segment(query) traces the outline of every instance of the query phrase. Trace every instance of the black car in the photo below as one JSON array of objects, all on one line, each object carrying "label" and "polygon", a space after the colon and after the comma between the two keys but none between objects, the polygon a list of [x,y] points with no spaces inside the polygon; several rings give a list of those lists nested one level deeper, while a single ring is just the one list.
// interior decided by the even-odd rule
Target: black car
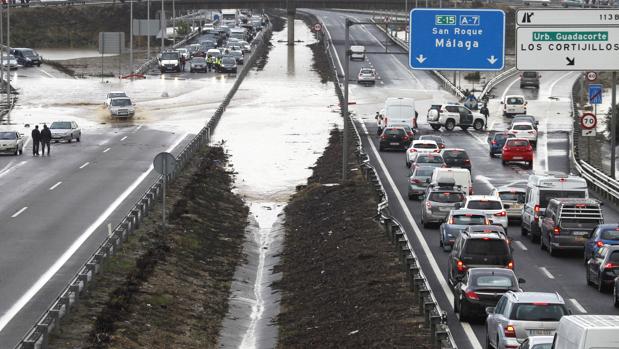
[{"label": "black car", "polygon": [[485,311],[486,307],[495,307],[502,295],[508,291],[521,292],[520,284],[526,281],[522,279],[518,279],[512,270],[500,268],[477,268],[467,270],[461,281],[454,287],[454,312],[459,314],[460,321],[469,321],[475,319],[485,319],[487,315]]},{"label": "black car", "polygon": [[452,148],[446,148],[441,151],[447,167],[452,168],[463,168],[467,169],[471,172],[471,162],[469,157],[467,153],[464,149]]},{"label": "black car", "polygon": [[462,278],[469,269],[481,267],[504,268],[513,270],[514,264],[511,250],[505,235],[497,232],[481,233],[462,231],[459,237],[457,238],[449,257],[448,264],[448,280],[450,284],[455,286]]},{"label": "black car", "polygon": [[19,64],[26,67],[35,65],[39,67],[42,63],[42,58],[35,50],[28,48],[14,48],[9,51],[16,59]]},{"label": "black car", "polygon": [[234,57],[230,56],[223,56],[221,59],[221,64],[219,67],[219,72],[228,73],[237,73],[237,67],[236,60]]},{"label": "black car", "polygon": [[380,137],[379,147],[379,151],[383,151],[389,149],[406,150],[410,141],[409,137],[405,129],[400,127],[386,127],[383,131]]},{"label": "black car", "polygon": [[508,138],[515,138],[515,136],[506,132],[497,132],[488,136],[487,141],[489,145],[489,155],[492,159],[496,154],[501,154],[504,146]]},{"label": "black car", "polygon": [[444,149],[446,146],[446,144],[444,140],[441,136],[435,135],[423,135],[419,137],[419,140],[432,140],[436,142],[439,147],[439,149]]},{"label": "black car", "polygon": [[614,305],[617,308],[619,308],[619,277],[616,277],[614,281],[613,295]]},{"label": "black car", "polygon": [[619,274],[619,246],[610,246],[606,245],[601,247],[587,263],[586,280],[588,285],[596,285],[600,292],[605,292],[612,286]]}]

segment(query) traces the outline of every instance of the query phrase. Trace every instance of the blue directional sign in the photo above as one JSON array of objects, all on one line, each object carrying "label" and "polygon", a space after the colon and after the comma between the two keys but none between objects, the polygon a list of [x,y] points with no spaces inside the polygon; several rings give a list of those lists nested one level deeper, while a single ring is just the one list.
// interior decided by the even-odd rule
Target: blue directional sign
[{"label": "blue directional sign", "polygon": [[603,86],[600,84],[590,84],[589,87],[588,91],[589,101],[590,104],[601,104],[602,102],[602,94]]},{"label": "blue directional sign", "polygon": [[413,9],[410,13],[410,23],[409,64],[412,69],[429,70],[503,70],[504,62],[505,34],[505,13],[501,10],[467,9]]}]

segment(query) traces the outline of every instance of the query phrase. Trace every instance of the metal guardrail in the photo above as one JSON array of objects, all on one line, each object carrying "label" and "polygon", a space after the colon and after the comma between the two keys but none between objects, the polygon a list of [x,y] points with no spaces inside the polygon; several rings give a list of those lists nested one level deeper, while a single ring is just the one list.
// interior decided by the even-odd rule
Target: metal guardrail
[{"label": "metal guardrail", "polygon": [[[105,259],[115,254],[119,247],[140,225],[155,203],[162,195],[163,175],[158,178],[135,203],[126,215],[99,247],[87,260],[67,286],[16,346],[15,349],[48,349],[48,339],[52,330],[59,326],[61,318],[65,316],[74,305],[78,304],[80,295],[97,274],[102,271],[102,264]],[[237,79],[220,105],[208,122],[199,132],[180,152],[176,157],[177,165],[177,171],[166,178],[168,182],[176,178],[198,150],[211,141],[211,135],[243,80],[258,58],[266,49],[272,30],[271,22],[251,41],[255,49],[241,70],[237,75]]]},{"label": "metal guardrail", "polygon": [[[433,74],[438,78],[444,88],[461,99],[463,99],[466,97],[463,91],[457,87],[448,79],[440,72],[436,70],[432,70]],[[393,36],[389,34],[387,30],[383,27],[379,25],[376,25],[379,29],[387,35],[392,41],[405,50],[408,51],[408,43],[401,39]],[[375,20],[373,17],[372,19],[373,23]]]},{"label": "metal guardrail", "polygon": [[574,135],[575,130],[580,130],[579,122],[580,114],[577,107],[577,95],[581,85],[582,76],[574,82],[571,95],[571,111],[574,121],[574,126],[569,135],[569,151],[570,161],[574,170],[587,181],[589,186],[603,198],[615,204],[619,204],[619,181],[609,176],[602,170],[595,167],[584,160],[580,159],[579,138]]},{"label": "metal guardrail", "polygon": [[490,91],[498,84],[502,82],[512,76],[518,73],[517,69],[513,67],[499,74],[492,79],[487,82],[483,89],[478,98],[478,100],[483,100]]},{"label": "metal guardrail", "polygon": [[[364,177],[372,184],[376,196],[379,202],[377,206],[377,216],[385,232],[395,244],[402,263],[409,278],[411,290],[418,296],[417,301],[419,308],[424,315],[426,327],[430,329],[433,347],[443,349],[457,349],[457,346],[449,328],[446,323],[446,313],[441,309],[420,266],[419,260],[403,227],[390,213],[388,196],[376,170],[370,163],[370,159],[363,149],[360,133],[352,117],[348,114],[348,120],[354,132],[352,139],[356,146],[354,151],[363,170]],[[342,86],[337,74],[336,64],[330,50],[330,41],[323,38],[325,52],[331,61],[331,68],[334,73],[336,92],[341,104],[344,100]],[[314,15],[306,14],[312,17],[315,23],[320,21]]]}]

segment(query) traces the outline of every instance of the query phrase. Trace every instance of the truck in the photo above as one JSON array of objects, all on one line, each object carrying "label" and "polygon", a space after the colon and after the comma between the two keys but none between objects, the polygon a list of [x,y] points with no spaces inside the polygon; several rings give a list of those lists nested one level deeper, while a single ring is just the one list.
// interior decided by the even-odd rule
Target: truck
[{"label": "truck", "polygon": [[562,317],[553,338],[552,349],[570,349],[611,348],[619,348],[619,316],[613,315],[570,315]]},{"label": "truck", "polygon": [[222,23],[225,24],[232,23],[230,24],[236,25],[238,17],[238,10],[234,9],[224,9],[220,12],[222,13],[221,20]]},{"label": "truck", "polygon": [[171,71],[176,72],[180,72],[181,70],[180,61],[181,53],[177,51],[166,51],[162,53],[158,59],[159,65],[159,70],[163,73]]}]

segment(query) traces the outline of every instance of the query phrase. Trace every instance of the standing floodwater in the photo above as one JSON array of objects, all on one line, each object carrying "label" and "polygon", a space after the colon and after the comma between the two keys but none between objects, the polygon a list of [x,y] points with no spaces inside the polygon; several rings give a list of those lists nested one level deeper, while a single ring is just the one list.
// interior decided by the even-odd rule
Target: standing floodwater
[{"label": "standing floodwater", "polygon": [[308,45],[316,40],[302,21],[294,21],[296,39],[301,41],[292,46],[286,45],[286,30],[274,33],[267,63],[262,71],[253,70],[246,78],[223,117],[214,136],[216,140],[224,140],[237,174],[236,187],[239,193],[243,195],[250,210],[251,222],[246,235],[247,240],[244,246],[245,264],[237,269],[231,289],[232,293],[228,312],[221,331],[220,346],[226,348],[272,348],[277,344],[277,326],[273,322],[279,311],[279,296],[270,286],[278,277],[273,272],[273,266],[277,264],[283,241],[282,211],[297,185],[303,184],[311,174],[309,167],[313,165],[327,144],[330,130],[342,119],[328,108],[338,100],[331,84],[321,84],[318,74],[312,70],[313,55]]}]

